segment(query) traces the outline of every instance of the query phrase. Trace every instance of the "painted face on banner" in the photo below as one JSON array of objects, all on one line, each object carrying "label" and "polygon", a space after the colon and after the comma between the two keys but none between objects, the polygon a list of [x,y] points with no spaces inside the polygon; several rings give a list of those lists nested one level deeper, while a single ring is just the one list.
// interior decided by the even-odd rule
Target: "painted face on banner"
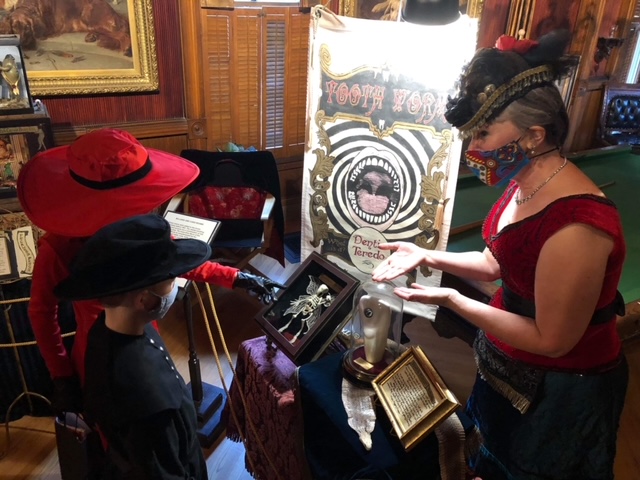
[{"label": "painted face on banner", "polygon": [[347,202],[352,218],[361,226],[371,226],[380,228],[392,223],[399,213],[400,185],[398,168],[399,162],[392,152],[380,150],[372,147],[365,147],[351,162],[346,188]]}]

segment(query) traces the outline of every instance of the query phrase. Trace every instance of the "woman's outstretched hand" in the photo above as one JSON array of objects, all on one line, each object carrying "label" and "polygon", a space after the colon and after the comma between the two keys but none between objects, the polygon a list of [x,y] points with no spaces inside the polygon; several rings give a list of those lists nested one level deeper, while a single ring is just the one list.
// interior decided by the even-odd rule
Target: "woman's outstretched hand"
[{"label": "woman's outstretched hand", "polygon": [[401,287],[395,288],[394,293],[401,298],[408,301],[412,301],[427,304],[442,306],[446,307],[449,303],[452,295],[456,292],[454,289],[448,288],[424,286],[416,283],[412,283],[411,287]]},{"label": "woman's outstretched hand", "polygon": [[425,259],[425,250],[412,243],[406,242],[394,242],[392,243],[383,243],[378,246],[381,250],[389,250],[393,251],[392,255],[378,265],[371,274],[374,281],[385,281],[394,279],[415,269],[422,264]]}]

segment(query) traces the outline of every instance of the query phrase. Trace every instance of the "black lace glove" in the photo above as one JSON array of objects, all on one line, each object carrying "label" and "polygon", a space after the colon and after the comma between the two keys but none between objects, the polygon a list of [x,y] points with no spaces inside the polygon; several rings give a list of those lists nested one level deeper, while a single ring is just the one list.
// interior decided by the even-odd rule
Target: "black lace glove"
[{"label": "black lace glove", "polygon": [[52,408],[56,416],[60,416],[65,412],[74,412],[78,413],[83,411],[83,406],[82,395],[79,378],[76,376],[70,376],[66,377],[57,377],[53,379],[54,389],[52,400]]},{"label": "black lace glove", "polygon": [[268,278],[252,274],[245,272],[239,271],[233,284],[233,288],[242,288],[257,296],[261,302],[267,304],[272,302],[275,294],[274,289],[277,288],[284,288],[284,286]]}]

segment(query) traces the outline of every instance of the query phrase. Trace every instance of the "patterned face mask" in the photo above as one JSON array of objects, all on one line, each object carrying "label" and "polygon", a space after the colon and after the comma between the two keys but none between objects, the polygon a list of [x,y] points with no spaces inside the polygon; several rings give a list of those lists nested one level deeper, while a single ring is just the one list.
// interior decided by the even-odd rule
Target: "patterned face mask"
[{"label": "patterned face mask", "polygon": [[516,175],[530,162],[530,158],[526,155],[525,151],[518,143],[520,138],[507,144],[497,149],[489,151],[469,150],[465,153],[465,163],[480,180],[490,186],[500,187],[504,185]]}]

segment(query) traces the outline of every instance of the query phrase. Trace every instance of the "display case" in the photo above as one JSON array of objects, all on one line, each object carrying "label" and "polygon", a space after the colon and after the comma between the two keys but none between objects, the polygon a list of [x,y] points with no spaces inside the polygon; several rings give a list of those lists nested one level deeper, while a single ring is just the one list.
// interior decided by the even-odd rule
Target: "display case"
[{"label": "display case", "polygon": [[26,114],[34,112],[34,105],[31,97],[27,79],[19,36],[15,35],[0,35],[0,115],[4,116],[18,114]]},{"label": "display case", "polygon": [[353,295],[359,283],[357,279],[334,265],[314,251],[295,271],[286,284],[286,288],[279,292],[274,302],[266,307],[256,316],[256,320],[265,332],[268,340],[281,350],[297,365],[302,365],[319,357],[345,325],[351,312]]},{"label": "display case", "polygon": [[17,211],[21,209],[18,202],[16,186],[18,176],[23,165],[27,163],[33,156],[53,146],[53,140],[50,119],[46,108],[40,101],[35,100],[33,113],[28,114],[0,115],[0,211]]}]

